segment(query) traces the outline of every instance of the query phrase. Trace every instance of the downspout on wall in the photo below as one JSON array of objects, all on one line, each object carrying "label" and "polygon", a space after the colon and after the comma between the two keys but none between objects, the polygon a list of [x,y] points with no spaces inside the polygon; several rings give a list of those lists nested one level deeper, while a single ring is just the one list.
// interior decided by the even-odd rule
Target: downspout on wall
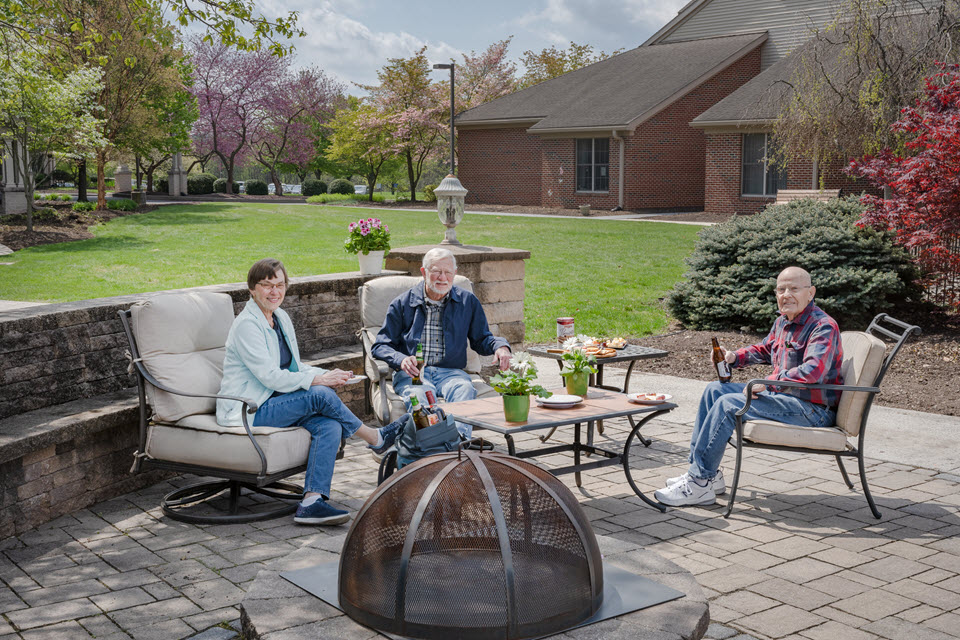
[{"label": "downspout on wall", "polygon": [[618,189],[618,205],[615,210],[623,210],[624,202],[624,179],[625,175],[624,158],[624,150],[625,142],[623,138],[619,136],[617,130],[612,130],[612,137],[619,142],[619,166]]}]

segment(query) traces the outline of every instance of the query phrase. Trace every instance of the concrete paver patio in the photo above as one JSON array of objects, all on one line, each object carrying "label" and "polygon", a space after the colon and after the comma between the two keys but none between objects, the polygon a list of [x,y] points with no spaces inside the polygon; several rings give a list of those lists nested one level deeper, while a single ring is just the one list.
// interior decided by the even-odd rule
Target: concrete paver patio
[{"label": "concrete paver patio", "polygon": [[[671,509],[665,515],[641,503],[625,483],[622,468],[610,467],[585,473],[583,488],[575,488],[572,475],[562,477],[578,497],[597,533],[645,546],[693,573],[710,598],[711,626],[707,638],[835,640],[869,638],[960,638],[960,478],[931,451],[929,466],[869,458],[867,474],[884,519],[874,520],[861,493],[846,489],[832,458],[749,450],[736,508],[728,521],[721,517],[723,500],[709,508]],[[195,637],[207,640],[234,638],[242,598],[259,571],[275,559],[297,549],[316,534],[341,535],[347,527],[318,528],[298,526],[288,518],[246,525],[196,526],[163,519],[157,506],[162,495],[188,479],[178,478],[57,519],[20,536],[0,541],[0,638],[54,638],[165,639]],[[644,429],[655,441],[633,473],[644,490],[651,492],[684,466],[692,417],[690,398],[697,395],[697,382],[679,400],[682,408]],[[361,445],[351,441],[334,477],[334,501],[356,511],[376,485],[375,463]],[[622,444],[626,433],[623,421],[610,421],[602,439]],[[570,463],[564,455],[537,459],[547,466]],[[520,450],[540,445],[534,435],[517,440]],[[555,371],[553,363],[544,363],[543,372]]]}]

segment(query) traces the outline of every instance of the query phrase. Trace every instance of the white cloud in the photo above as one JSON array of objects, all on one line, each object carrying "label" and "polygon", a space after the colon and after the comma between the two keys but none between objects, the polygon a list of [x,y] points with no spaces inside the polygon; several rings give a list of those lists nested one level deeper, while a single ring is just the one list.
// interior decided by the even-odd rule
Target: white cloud
[{"label": "white cloud", "polygon": [[[299,15],[300,24],[308,35],[293,42],[296,49],[296,63],[317,66],[347,85],[350,93],[363,93],[355,84],[377,84],[376,72],[391,58],[409,57],[425,45],[429,46],[426,53],[431,61],[441,61],[460,56],[460,50],[442,41],[432,42],[403,31],[375,31],[362,22],[341,11],[335,2],[325,0],[309,7],[301,9]],[[291,3],[281,4],[272,1],[262,3],[260,7],[266,15],[277,15],[291,8]],[[358,8],[356,4],[351,4],[351,11]]]}]

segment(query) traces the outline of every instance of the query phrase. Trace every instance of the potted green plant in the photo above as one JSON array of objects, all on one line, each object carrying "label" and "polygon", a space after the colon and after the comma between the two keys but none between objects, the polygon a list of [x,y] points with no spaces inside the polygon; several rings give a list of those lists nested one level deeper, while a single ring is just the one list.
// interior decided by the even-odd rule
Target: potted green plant
[{"label": "potted green plant", "polygon": [[498,373],[490,379],[489,384],[503,397],[504,413],[507,422],[523,422],[527,420],[529,412],[531,393],[540,397],[550,397],[552,393],[544,389],[540,384],[532,384],[537,375],[537,370],[534,362],[529,354],[521,351],[514,354],[511,359],[509,369]]},{"label": "potted green plant", "polygon": [[345,250],[358,256],[361,275],[375,275],[381,273],[384,255],[390,248],[390,236],[389,227],[378,218],[367,218],[352,222],[348,226],[349,235],[345,243]]},{"label": "potted green plant", "polygon": [[568,394],[586,396],[588,387],[589,375],[597,373],[596,356],[587,354],[582,347],[572,347],[562,355],[564,367],[559,374],[565,378],[565,384]]}]

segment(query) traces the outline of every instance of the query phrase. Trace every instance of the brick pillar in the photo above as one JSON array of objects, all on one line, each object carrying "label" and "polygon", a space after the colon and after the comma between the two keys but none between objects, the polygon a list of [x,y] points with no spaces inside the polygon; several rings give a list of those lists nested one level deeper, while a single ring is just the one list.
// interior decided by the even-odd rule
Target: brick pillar
[{"label": "brick pillar", "polygon": [[[495,247],[465,246],[445,246],[455,255],[459,275],[465,276],[473,282],[474,291],[483,306],[492,332],[507,339],[514,351],[522,348],[525,333],[524,314],[524,290],[525,260],[530,258],[530,251]],[[391,249],[386,258],[385,269],[405,271],[413,276],[420,276],[420,268],[424,254],[437,245],[422,245]]]}]

